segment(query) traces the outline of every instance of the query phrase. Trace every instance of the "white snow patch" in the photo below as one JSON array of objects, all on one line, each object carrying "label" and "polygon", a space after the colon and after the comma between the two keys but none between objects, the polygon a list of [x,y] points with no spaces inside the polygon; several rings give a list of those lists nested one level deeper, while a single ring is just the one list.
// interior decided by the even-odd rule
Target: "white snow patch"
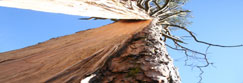
[{"label": "white snow patch", "polygon": [[89,83],[89,80],[97,75],[93,74],[89,76],[83,79],[82,79],[80,83]]}]

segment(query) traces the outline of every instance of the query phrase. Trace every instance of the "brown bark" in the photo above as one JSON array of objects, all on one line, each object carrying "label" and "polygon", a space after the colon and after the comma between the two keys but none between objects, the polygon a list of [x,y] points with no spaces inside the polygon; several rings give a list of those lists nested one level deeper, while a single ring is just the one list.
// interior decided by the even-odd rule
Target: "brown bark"
[{"label": "brown bark", "polygon": [[135,34],[143,30],[152,21],[148,20],[149,21],[121,21],[111,24],[98,28],[90,30],[83,31],[70,35],[58,38],[52,39],[43,43],[17,50],[3,53],[0,53],[0,83],[6,83],[4,82],[15,83],[30,83],[51,82],[59,83],[62,82],[73,82],[78,83],[83,78],[87,75],[92,73],[96,71],[103,66],[108,59],[112,56],[119,54],[120,50],[125,48],[129,43],[129,42]]},{"label": "brown bark", "polygon": [[173,61],[169,56],[165,47],[165,45],[162,39],[161,30],[162,32],[162,26],[156,25],[154,25],[154,21],[142,31],[135,35],[132,39],[124,49],[120,50],[120,53],[116,54],[116,57],[110,59],[100,70],[96,72],[96,77],[95,77],[89,82],[95,83],[99,82],[104,83],[180,83],[180,78],[176,67],[174,67],[173,62]]}]

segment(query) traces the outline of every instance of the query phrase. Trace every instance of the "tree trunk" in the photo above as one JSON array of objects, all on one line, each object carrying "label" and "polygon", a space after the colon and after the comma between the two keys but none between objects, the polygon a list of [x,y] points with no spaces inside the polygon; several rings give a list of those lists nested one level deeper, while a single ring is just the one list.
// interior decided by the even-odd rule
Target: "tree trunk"
[{"label": "tree trunk", "polygon": [[99,82],[106,83],[180,83],[180,78],[176,67],[174,67],[173,62],[173,61],[168,54],[164,43],[162,39],[162,27],[157,25],[155,25],[155,21],[154,21],[142,31],[133,36],[133,37],[129,43],[127,43],[126,47],[116,54],[115,53],[115,57],[110,59],[101,69],[96,72],[96,77],[95,77],[89,82],[95,83]]},{"label": "tree trunk", "polygon": [[50,82],[59,83],[64,82],[79,83],[81,79],[82,79],[91,74],[96,73],[94,74],[98,75],[89,82],[104,82],[102,83],[111,82],[133,82],[149,82],[172,83],[176,83],[181,82],[176,68],[173,66],[173,62],[169,56],[162,40],[162,35],[160,35],[161,28],[157,27],[151,23],[151,19],[147,21],[121,21],[98,28],[90,30],[82,31],[71,35],[49,40],[43,43],[25,48],[13,51],[2,53],[0,53],[0,83],[10,82],[11,83],[31,83]]}]

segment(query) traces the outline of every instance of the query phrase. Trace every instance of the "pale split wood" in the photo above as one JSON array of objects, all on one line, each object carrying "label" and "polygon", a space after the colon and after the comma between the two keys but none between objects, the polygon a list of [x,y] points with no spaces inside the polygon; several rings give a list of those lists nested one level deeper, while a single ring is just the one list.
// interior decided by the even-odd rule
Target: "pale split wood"
[{"label": "pale split wood", "polygon": [[145,12],[141,11],[138,9],[133,9],[139,7],[135,7],[132,9],[130,9],[121,4],[119,0],[0,0],[0,6],[6,7],[10,7],[17,8],[33,10],[46,12],[55,13],[59,13],[71,15],[85,16],[92,17],[96,17],[114,19],[150,19],[150,18]]},{"label": "pale split wood", "polygon": [[149,21],[121,21],[98,28],[79,32],[74,34],[58,38],[52,39],[42,43],[32,46],[17,50],[3,53],[0,53],[0,83],[34,83],[53,82],[57,83],[64,82],[77,82],[85,76],[94,72],[103,65],[110,56],[119,51],[130,38],[135,34],[140,31],[148,25],[152,21],[148,20]]}]

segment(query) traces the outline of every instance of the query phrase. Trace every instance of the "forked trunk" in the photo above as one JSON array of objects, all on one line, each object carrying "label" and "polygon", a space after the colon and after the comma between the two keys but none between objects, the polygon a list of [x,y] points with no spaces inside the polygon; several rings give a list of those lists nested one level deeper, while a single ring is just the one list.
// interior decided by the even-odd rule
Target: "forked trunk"
[{"label": "forked trunk", "polygon": [[162,39],[161,30],[162,28],[157,27],[149,20],[147,21],[121,21],[98,28],[80,32],[71,35],[49,40],[43,43],[29,47],[21,49],[0,54],[0,83],[38,83],[42,82],[51,83],[61,83],[65,82],[78,83],[87,76],[91,74],[96,74],[97,76],[93,78],[90,82],[97,83],[97,82],[108,83],[106,82],[116,83],[125,82],[125,83],[148,82],[173,83],[179,83],[180,79],[177,70],[173,65],[173,60],[169,57]]},{"label": "forked trunk", "polygon": [[166,37],[173,40],[174,36],[164,32],[169,31],[163,28],[161,23],[166,23],[166,19],[187,11],[177,11],[171,12],[169,7],[171,0],[165,0],[164,4],[161,8],[158,1],[152,2],[158,6],[156,7],[152,7],[151,2],[155,0],[0,0],[0,6],[35,10],[40,11],[56,13],[60,13],[74,15],[86,16],[111,19],[115,20],[120,19],[118,22],[95,29],[79,32],[75,34],[54,39],[29,47],[0,54],[0,83],[10,82],[13,83],[38,83],[42,82],[53,83],[69,82],[73,83],[77,83],[86,77],[92,74],[96,74],[96,76],[89,81],[95,83],[99,82],[106,83],[108,82],[113,83],[141,83],[145,82],[152,83],[180,83],[180,78],[177,69],[173,64],[173,60],[169,56],[162,38],[164,34],[170,36]]}]

